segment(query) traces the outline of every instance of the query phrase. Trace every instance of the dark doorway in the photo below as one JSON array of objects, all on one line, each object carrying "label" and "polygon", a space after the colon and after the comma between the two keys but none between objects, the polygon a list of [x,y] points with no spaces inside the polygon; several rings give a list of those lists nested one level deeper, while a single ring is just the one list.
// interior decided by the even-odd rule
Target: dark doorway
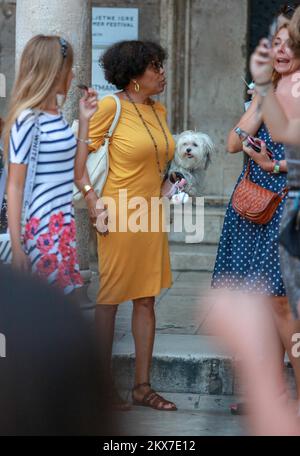
[{"label": "dark doorway", "polygon": [[249,3],[250,12],[249,19],[249,53],[252,53],[261,38],[268,36],[269,26],[281,7],[285,4],[292,5],[300,5],[300,1],[294,1],[286,2],[283,0],[250,0]]}]

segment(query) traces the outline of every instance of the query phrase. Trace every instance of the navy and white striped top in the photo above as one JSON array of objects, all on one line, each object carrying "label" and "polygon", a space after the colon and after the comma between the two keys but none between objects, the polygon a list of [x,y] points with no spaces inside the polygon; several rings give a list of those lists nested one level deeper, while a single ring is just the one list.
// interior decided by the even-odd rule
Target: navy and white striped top
[{"label": "navy and white striped top", "polygon": [[[61,114],[55,115],[43,112],[39,113],[39,120],[41,129],[40,146],[35,183],[38,184],[74,180],[74,162],[77,143],[71,128]],[[29,155],[31,147],[34,128],[34,114],[32,110],[28,109],[22,112],[12,127],[10,137],[10,162],[18,164],[28,164]]]}]

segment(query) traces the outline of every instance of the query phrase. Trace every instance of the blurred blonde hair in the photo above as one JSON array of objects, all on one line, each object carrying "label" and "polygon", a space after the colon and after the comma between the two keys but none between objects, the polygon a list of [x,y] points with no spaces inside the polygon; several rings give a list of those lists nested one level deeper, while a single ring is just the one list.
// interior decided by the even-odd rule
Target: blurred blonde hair
[{"label": "blurred blonde hair", "polygon": [[14,123],[23,110],[30,108],[42,109],[54,88],[60,85],[66,96],[68,77],[73,64],[73,51],[71,45],[66,41],[67,48],[65,59],[63,56],[63,52],[59,36],[53,36],[37,35],[30,39],[23,51],[21,58],[18,73],[13,88],[4,130],[4,153],[7,160],[8,155],[10,131]]}]

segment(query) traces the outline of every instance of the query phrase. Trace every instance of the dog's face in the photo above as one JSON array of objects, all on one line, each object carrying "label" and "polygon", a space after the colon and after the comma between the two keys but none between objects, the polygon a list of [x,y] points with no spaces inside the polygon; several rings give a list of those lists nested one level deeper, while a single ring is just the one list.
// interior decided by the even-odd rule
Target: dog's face
[{"label": "dog's face", "polygon": [[211,160],[211,155],[214,149],[214,146],[209,136],[205,134],[198,132],[186,131],[181,133],[177,139],[177,143],[175,155],[175,161],[181,166],[186,169],[194,170],[197,169],[207,169],[208,166]]}]

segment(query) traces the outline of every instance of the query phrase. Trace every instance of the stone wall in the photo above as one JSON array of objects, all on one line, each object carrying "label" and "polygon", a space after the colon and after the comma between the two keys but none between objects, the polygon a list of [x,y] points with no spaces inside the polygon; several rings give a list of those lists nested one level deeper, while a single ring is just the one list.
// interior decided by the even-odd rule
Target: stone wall
[{"label": "stone wall", "polygon": [[142,1],[138,0],[108,1],[94,0],[93,4],[99,6],[140,7],[140,38],[158,40],[168,49],[169,58],[167,63],[168,87],[162,100],[167,106],[169,113],[169,122],[174,133],[178,133],[186,129],[195,129],[208,133],[216,144],[217,152],[207,174],[205,186],[205,195],[229,196],[243,165],[243,154],[231,155],[226,154],[226,139],[228,132],[238,120],[243,112],[245,89],[241,77],[246,75],[247,63],[248,0],[228,0],[224,3],[217,0],[154,0]]},{"label": "stone wall", "polygon": [[[178,133],[185,129],[196,129],[208,133],[216,143],[217,153],[207,174],[204,194],[229,197],[243,163],[242,153],[234,156],[226,154],[225,142],[228,132],[243,113],[244,87],[240,77],[246,75],[247,43],[248,0],[164,0],[93,0],[93,6],[114,7],[136,7],[140,9],[139,22],[139,38],[159,41],[168,49],[169,57],[167,64],[168,86],[162,100],[167,106],[169,113],[169,121],[173,132]],[[14,77],[15,13],[12,18],[6,20],[0,30],[0,36],[2,48],[0,55],[0,64],[1,72],[7,74],[8,93]],[[6,100],[0,99],[0,113],[5,112]],[[16,8],[12,1],[13,14]]]},{"label": "stone wall", "polygon": [[217,154],[214,159],[213,164],[208,171],[206,181],[206,194],[213,195],[230,195],[243,163],[243,154],[232,155],[226,154],[226,138],[229,131],[238,120],[243,111],[245,86],[240,77],[245,77],[247,66],[247,29],[248,7],[246,0],[228,0],[224,1],[214,0],[195,0],[191,2],[190,15],[190,55],[188,68],[189,88],[188,119],[188,128],[202,130],[210,135],[217,145]]},{"label": "stone wall", "polygon": [[10,2],[8,5],[12,12],[12,16],[6,20],[0,12],[0,73],[4,74],[6,78],[6,87],[7,97],[5,98],[0,97],[0,116],[5,115],[7,104],[8,96],[11,90],[14,79],[15,71],[15,29],[16,11],[16,7],[15,2]]}]

